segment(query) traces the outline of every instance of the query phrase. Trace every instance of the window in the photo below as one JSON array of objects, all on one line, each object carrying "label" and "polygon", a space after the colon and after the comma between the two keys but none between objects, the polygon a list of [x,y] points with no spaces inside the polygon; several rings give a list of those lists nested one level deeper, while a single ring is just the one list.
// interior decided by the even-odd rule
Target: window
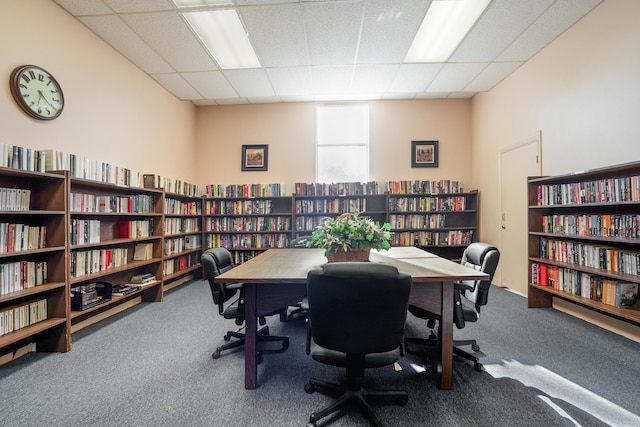
[{"label": "window", "polygon": [[328,183],[333,182],[364,182],[369,181],[369,106],[365,104],[345,104],[341,105],[321,105],[316,107],[316,181]]}]

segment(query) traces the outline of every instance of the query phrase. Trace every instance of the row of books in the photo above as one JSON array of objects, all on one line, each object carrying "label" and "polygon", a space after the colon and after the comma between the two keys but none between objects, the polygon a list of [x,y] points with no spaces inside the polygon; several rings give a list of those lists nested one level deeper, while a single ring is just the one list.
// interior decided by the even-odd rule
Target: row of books
[{"label": "row of books", "polygon": [[165,260],[163,264],[163,275],[169,275],[181,271],[185,270],[200,263],[199,254],[193,253],[169,260]]},{"label": "row of books", "polygon": [[636,275],[640,274],[640,252],[629,251],[608,246],[588,244],[579,242],[540,238],[540,258],[547,259],[559,262],[610,271]]},{"label": "row of books", "polygon": [[83,251],[72,251],[70,255],[70,273],[71,277],[77,278],[122,266],[127,264],[127,248],[115,248],[113,249],[98,249]]},{"label": "row of books", "polygon": [[48,317],[47,299],[41,299],[19,304],[15,306],[0,309],[0,336],[5,335],[29,326],[47,319]]},{"label": "row of books", "polygon": [[70,193],[70,210],[73,212],[120,213],[154,213],[154,196],[146,194],[122,195],[101,195],[81,193]]},{"label": "row of books", "polygon": [[588,236],[633,238],[640,238],[640,215],[546,215],[542,217],[542,228],[543,232]]},{"label": "row of books", "polygon": [[463,192],[463,181],[447,180],[426,181],[422,180],[407,180],[403,181],[387,181],[387,189],[390,194],[434,194],[455,193],[459,193]]},{"label": "row of books", "polygon": [[532,283],[544,286],[548,286],[558,290],[617,307],[626,308],[636,308],[638,296],[638,284],[612,280],[567,268],[537,263],[532,263],[531,268],[531,275]]},{"label": "row of books", "polygon": [[45,155],[44,151],[4,143],[0,143],[0,167],[4,167],[29,171],[41,172],[45,172]]},{"label": "row of books", "polygon": [[384,190],[382,186],[379,182],[371,181],[369,182],[352,182],[330,183],[294,183],[295,194],[299,196],[322,196],[345,195],[366,195],[383,194]]},{"label": "row of books", "polygon": [[182,252],[186,250],[192,250],[200,248],[202,245],[202,240],[200,235],[196,235],[192,236],[187,236],[179,238],[164,239],[164,255],[166,256]]},{"label": "row of books", "polygon": [[362,212],[366,211],[366,198],[350,198],[346,199],[342,198],[337,198],[335,199],[329,199],[309,200],[305,199],[301,200],[296,200],[295,205],[295,210],[296,214],[321,213],[335,213],[358,212]]},{"label": "row of books", "polygon": [[143,174],[143,184],[145,188],[152,188],[150,189],[160,188],[167,192],[192,197],[200,197],[205,194],[204,188],[199,185],[193,184],[177,179],[168,178],[153,174]]},{"label": "row of books", "polygon": [[290,234],[286,233],[275,233],[273,234],[213,234],[207,235],[205,245],[208,247],[224,247],[230,249],[257,249],[284,248],[288,247],[290,240]]},{"label": "row of books", "polygon": [[18,262],[4,263],[0,264],[0,295],[4,295],[41,285],[48,282],[48,269],[47,262],[25,261]]},{"label": "row of books", "polygon": [[0,223],[0,254],[39,249],[46,247],[46,236],[47,226],[32,226],[24,224],[6,223]]},{"label": "row of books", "polygon": [[30,201],[31,191],[30,189],[12,188],[6,188],[2,187],[0,190],[0,211],[28,211],[30,208]]},{"label": "row of books", "polygon": [[572,183],[553,184],[541,185],[537,186],[537,205],[542,206],[566,205],[606,203],[611,202],[613,203],[635,201],[640,201],[640,176],[628,176],[630,177],[612,178]]},{"label": "row of books", "polygon": [[174,215],[198,215],[202,214],[202,205],[201,201],[184,201],[176,199],[165,197],[164,202],[164,213]]},{"label": "row of books", "polygon": [[71,219],[69,232],[70,236],[70,245],[79,245],[96,243],[100,242],[100,220]]},{"label": "row of books", "polygon": [[164,218],[164,232],[165,236],[170,235],[186,233],[199,232],[201,231],[199,218]]},{"label": "row of books", "polygon": [[286,195],[285,187],[286,189],[285,183],[271,183],[267,184],[234,184],[230,185],[216,184],[205,185],[205,193],[206,197],[221,198],[242,198],[265,197],[278,197]]},{"label": "row of books", "polygon": [[129,239],[134,238],[139,238],[150,237],[153,233],[153,220],[133,220],[129,221],[118,221],[118,238],[125,238]]},{"label": "row of books", "polygon": [[440,211],[463,211],[467,209],[467,205],[466,204],[467,198],[463,196],[435,196],[425,197],[394,197],[389,199],[389,210],[393,212],[412,211],[417,212]]},{"label": "row of books", "polygon": [[291,216],[270,216],[268,217],[218,217],[210,218],[205,221],[205,231],[212,232],[229,232],[284,231],[289,231],[291,228]]},{"label": "row of books", "polygon": [[390,214],[389,219],[392,229],[417,229],[440,228],[444,228],[446,221],[446,214]]},{"label": "row of books", "polygon": [[205,203],[205,215],[245,215],[260,214],[258,215],[271,214],[273,211],[273,201],[268,199],[266,200],[218,200],[214,201],[208,200]]},{"label": "row of books", "polygon": [[440,232],[422,231],[414,231],[394,232],[391,236],[391,244],[394,246],[414,246],[465,245],[469,245],[473,240],[474,230],[458,230],[454,231],[444,231]]},{"label": "row of books", "polygon": [[319,216],[300,216],[295,218],[296,230],[299,231],[306,231],[310,234],[319,226],[323,224],[325,220],[325,217]]}]

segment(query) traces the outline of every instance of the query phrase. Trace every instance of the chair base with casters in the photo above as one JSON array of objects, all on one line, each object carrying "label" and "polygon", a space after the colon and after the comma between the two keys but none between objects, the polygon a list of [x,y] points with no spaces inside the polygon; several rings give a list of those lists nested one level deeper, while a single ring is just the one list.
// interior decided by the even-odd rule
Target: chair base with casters
[{"label": "chair base with casters", "polygon": [[[364,366],[371,367],[377,366],[375,361],[366,362],[368,356],[376,357],[376,355],[358,355],[357,357],[365,357],[365,363],[357,363],[346,367],[347,375],[346,384],[338,384],[317,379],[311,378],[304,388],[305,392],[309,394],[317,392],[336,399],[325,407],[312,413],[306,427],[315,427],[318,421],[340,410],[350,404],[354,404],[373,426],[383,426],[373,412],[369,402],[386,401],[393,401],[402,407],[408,403],[408,393],[404,390],[369,390],[362,387],[364,372]],[[329,353],[334,351],[322,349]],[[399,351],[388,353],[395,353],[399,355]]]},{"label": "chair base with casters", "polygon": [[[437,358],[440,354],[440,343],[436,334],[432,331],[429,338],[417,338],[409,337],[405,338],[405,344],[415,344],[432,348],[425,354],[427,362],[432,363],[436,363],[438,372],[441,372],[441,366],[440,362]],[[484,371],[484,365],[479,361],[479,357],[460,348],[461,346],[471,345],[474,352],[480,351],[480,348],[476,340],[453,340],[453,354],[473,362],[474,370],[480,372]]]},{"label": "chair base with casters", "polygon": [[[265,353],[280,353],[286,351],[289,347],[289,337],[275,336],[269,335],[269,330],[268,326],[264,326],[257,330],[257,343],[270,342],[281,342],[281,348],[277,349],[260,349],[257,351],[258,355],[258,364],[262,361],[261,355]],[[243,327],[233,331],[229,331],[225,334],[224,339],[226,341],[230,341],[231,337],[236,338],[236,340],[232,342],[228,342],[218,347],[212,355],[212,359],[218,359],[221,355],[222,351],[228,350],[244,346],[245,342],[245,336],[244,332],[239,332],[245,328]]]}]

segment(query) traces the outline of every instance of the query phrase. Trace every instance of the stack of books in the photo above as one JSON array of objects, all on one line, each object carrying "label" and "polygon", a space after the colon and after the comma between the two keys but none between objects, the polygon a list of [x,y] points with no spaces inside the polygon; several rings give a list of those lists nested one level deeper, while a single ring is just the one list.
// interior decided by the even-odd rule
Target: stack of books
[{"label": "stack of books", "polygon": [[142,286],[148,285],[156,281],[156,278],[154,274],[150,273],[145,273],[141,274],[132,276],[128,284],[126,285],[134,285],[140,287],[144,287]]}]

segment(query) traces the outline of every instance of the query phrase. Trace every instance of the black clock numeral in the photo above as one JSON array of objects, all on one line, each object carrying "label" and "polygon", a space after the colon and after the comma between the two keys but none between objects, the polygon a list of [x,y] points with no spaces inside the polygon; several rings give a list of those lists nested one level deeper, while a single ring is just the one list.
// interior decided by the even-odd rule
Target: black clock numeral
[{"label": "black clock numeral", "polygon": [[29,83],[31,79],[26,75],[28,74],[24,73],[20,76],[23,80],[24,78],[25,83],[27,84]]},{"label": "black clock numeral", "polygon": [[42,82],[44,82],[45,76],[41,74],[38,74],[38,80]]},{"label": "black clock numeral", "polygon": [[28,72],[31,79],[35,79],[36,77],[35,72],[31,70],[29,71]]},{"label": "black clock numeral", "polygon": [[28,89],[28,87],[24,84],[20,83],[19,86],[20,88],[24,89]]}]

